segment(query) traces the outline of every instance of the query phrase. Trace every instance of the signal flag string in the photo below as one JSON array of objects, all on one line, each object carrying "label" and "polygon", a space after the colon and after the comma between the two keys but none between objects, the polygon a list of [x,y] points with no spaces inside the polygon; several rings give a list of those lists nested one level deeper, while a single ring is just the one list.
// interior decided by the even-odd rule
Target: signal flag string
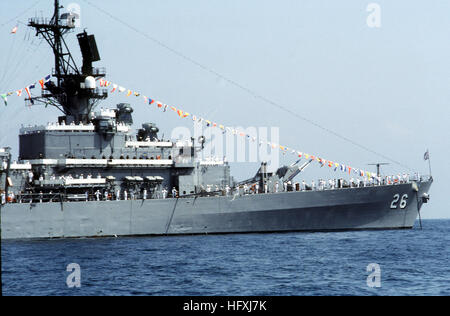
[{"label": "signal flag string", "polygon": [[[98,80],[100,87],[107,88],[111,88],[110,93],[125,93],[126,97],[134,96],[143,98],[144,102],[149,105],[154,105],[165,112],[169,110],[175,113],[181,118],[186,118],[190,117],[193,121],[200,124],[204,124],[208,127],[221,129],[223,133],[231,133],[238,136],[245,137],[248,141],[256,142],[256,137],[226,126],[190,113],[179,108],[172,106],[166,104],[153,98],[147,96],[133,90],[129,89],[107,80],[100,78]],[[349,175],[353,173],[358,176],[370,179],[375,179],[376,174],[362,169],[354,168],[345,164],[340,163],[319,157],[318,155],[308,154],[286,146],[266,141],[259,141],[259,145],[266,144],[274,149],[279,148],[283,154],[291,153],[299,158],[311,159],[321,165],[320,167],[327,166],[335,171],[339,170],[348,173]]]},{"label": "signal flag string", "polygon": [[[111,87],[110,93],[120,93],[125,92],[126,97],[134,96],[137,97],[142,97],[145,102],[150,105],[156,105],[156,107],[164,111],[170,110],[177,114],[180,118],[185,118],[189,117],[195,122],[201,124],[206,124],[207,127],[218,128],[224,133],[230,133],[238,136],[245,137],[248,141],[256,142],[256,137],[218,123],[190,113],[181,109],[166,104],[153,98],[148,97],[138,92],[134,91],[102,78],[96,79],[99,83],[100,87],[107,88]],[[265,144],[269,146],[273,149],[280,149],[283,154],[291,153],[292,154],[299,158],[311,159],[322,166],[320,167],[327,166],[335,171],[339,170],[348,173],[349,175],[353,173],[358,176],[370,179],[375,179],[376,174],[362,169],[354,168],[348,165],[322,158],[320,156],[302,152],[292,148],[271,142],[259,140],[259,146]],[[42,90],[45,90],[45,84],[50,81],[52,75],[48,75],[25,88],[6,93],[0,93],[0,97],[4,100],[5,107],[8,103],[8,97],[13,95],[22,96],[25,92],[32,103],[31,90],[35,88],[39,82]]]}]

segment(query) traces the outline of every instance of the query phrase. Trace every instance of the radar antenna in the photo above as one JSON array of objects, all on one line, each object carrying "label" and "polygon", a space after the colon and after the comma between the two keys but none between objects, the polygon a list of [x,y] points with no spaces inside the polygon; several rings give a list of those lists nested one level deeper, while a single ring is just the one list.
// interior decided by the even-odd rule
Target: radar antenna
[{"label": "radar antenna", "polygon": [[382,168],[379,168],[383,165],[389,165],[389,163],[381,162],[377,163],[372,163],[367,165],[373,165],[377,167],[377,177],[380,177],[381,176],[380,169]]},{"label": "radar antenna", "polygon": [[77,35],[83,58],[83,66],[80,70],[77,66],[64,38],[65,35],[74,30],[76,17],[69,14],[60,15],[60,9],[64,7],[59,5],[59,0],[54,0],[54,13],[52,19],[47,19],[38,17],[30,19],[28,25],[36,30],[36,36],[42,36],[52,48],[55,60],[55,67],[53,70],[53,75],[56,79],[56,84],[51,81],[45,83],[45,89],[43,89],[41,97],[33,97],[25,100],[33,104],[37,101],[41,103],[53,105],[62,111],[66,116],[62,118],[68,123],[74,122],[76,123],[89,121],[89,114],[100,100],[107,98],[107,89],[96,89],[94,80],[105,76],[105,69],[92,68],[92,62],[99,61],[100,57],[97,48],[94,36],[84,32]]}]

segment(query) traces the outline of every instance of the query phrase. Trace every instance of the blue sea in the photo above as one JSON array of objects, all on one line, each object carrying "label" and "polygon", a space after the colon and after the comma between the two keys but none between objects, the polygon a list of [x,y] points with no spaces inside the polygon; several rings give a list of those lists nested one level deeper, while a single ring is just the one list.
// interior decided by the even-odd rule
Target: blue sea
[{"label": "blue sea", "polygon": [[[186,295],[190,296],[217,295],[233,296],[298,295],[450,295],[450,220],[424,220],[422,230],[417,226],[410,230],[337,232],[329,233],[293,233],[214,235],[161,237],[37,240],[2,241],[1,245],[2,279],[2,295]],[[74,270],[66,270],[70,263],[79,264],[79,287],[68,288],[67,281]],[[378,280],[367,269],[368,264],[378,264]],[[376,287],[372,287],[375,281],[379,281]]]}]

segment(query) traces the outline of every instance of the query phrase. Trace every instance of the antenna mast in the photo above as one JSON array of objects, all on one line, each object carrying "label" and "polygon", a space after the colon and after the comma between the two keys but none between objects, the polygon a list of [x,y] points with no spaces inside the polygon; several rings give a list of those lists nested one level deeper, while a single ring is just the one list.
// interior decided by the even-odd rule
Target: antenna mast
[{"label": "antenna mast", "polygon": [[29,26],[36,30],[36,36],[42,36],[47,42],[53,51],[55,62],[55,67],[53,71],[53,75],[56,79],[56,84],[50,81],[45,84],[45,88],[42,92],[42,96],[27,99],[32,105],[36,101],[47,104],[51,104],[61,110],[66,116],[62,118],[66,123],[76,122],[76,123],[89,121],[89,114],[99,101],[107,97],[107,90],[101,90],[91,86],[85,87],[85,81],[87,77],[99,78],[105,76],[105,69],[92,68],[92,62],[100,60],[94,36],[89,35],[85,32],[77,35],[83,57],[83,68],[80,70],[77,66],[64,38],[64,36],[74,30],[77,16],[71,13],[60,14],[61,7],[58,0],[54,0],[54,13],[52,19],[48,19],[36,17],[29,20]]},{"label": "antenna mast", "polygon": [[373,165],[377,167],[377,176],[379,177],[381,176],[380,167],[383,165],[389,165],[389,163],[385,163],[381,162],[382,163],[377,163],[367,164],[369,165]]}]

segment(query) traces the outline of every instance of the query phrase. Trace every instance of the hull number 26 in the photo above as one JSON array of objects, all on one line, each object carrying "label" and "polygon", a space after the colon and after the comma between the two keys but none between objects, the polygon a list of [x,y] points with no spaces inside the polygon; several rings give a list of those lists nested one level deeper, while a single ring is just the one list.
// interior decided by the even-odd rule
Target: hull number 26
[{"label": "hull number 26", "polygon": [[[403,194],[400,199],[400,194],[395,194],[391,203],[390,208],[393,209],[397,209],[399,205],[401,209],[404,209],[407,205],[408,196],[407,194]],[[400,202],[398,201],[400,200]]]}]

